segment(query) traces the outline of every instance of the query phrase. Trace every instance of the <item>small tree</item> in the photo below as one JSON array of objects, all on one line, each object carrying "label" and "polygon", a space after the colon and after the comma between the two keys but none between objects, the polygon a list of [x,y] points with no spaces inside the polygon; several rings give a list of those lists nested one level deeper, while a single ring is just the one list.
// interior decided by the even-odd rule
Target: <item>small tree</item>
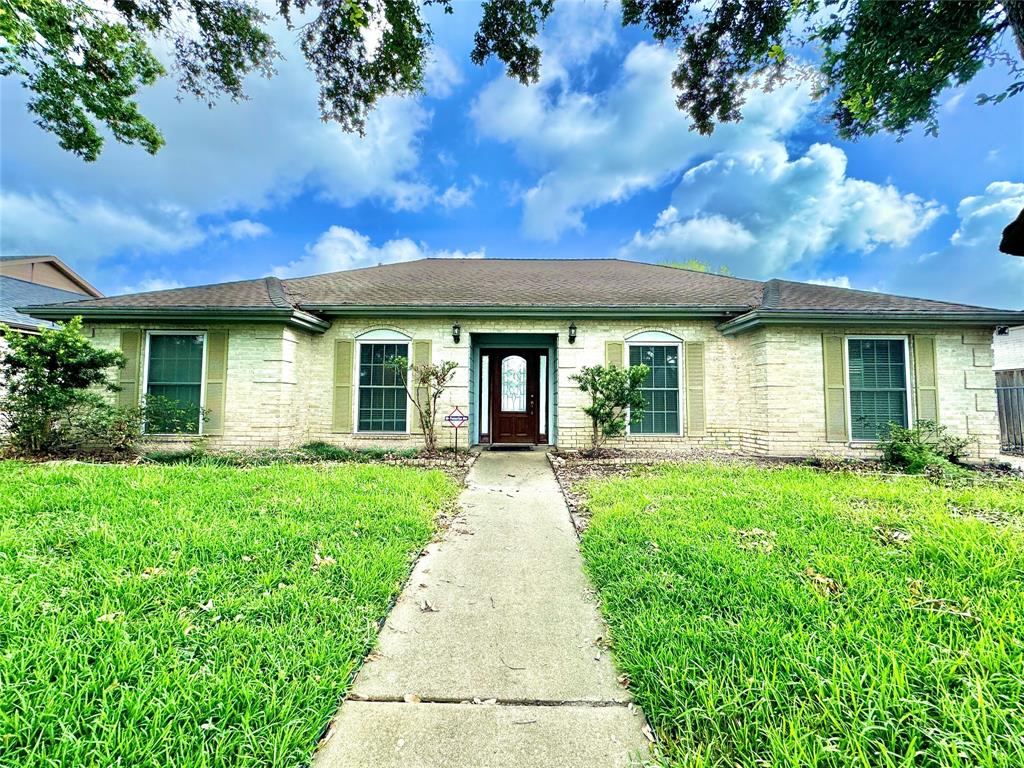
[{"label": "small tree", "polygon": [[0,328],[10,347],[0,358],[0,375],[6,382],[6,391],[0,399],[0,407],[9,442],[16,450],[31,454],[58,454],[73,451],[91,439],[99,438],[112,416],[113,407],[103,398],[102,391],[115,392],[118,388],[109,380],[108,369],[123,366],[126,360],[121,352],[100,349],[87,340],[82,332],[81,318],[76,318],[53,329],[42,328],[39,335],[13,333],[4,326]]},{"label": "small tree", "polygon": [[407,357],[397,356],[386,361],[385,366],[394,372],[401,381],[416,410],[428,452],[437,452],[436,418],[439,399],[453,378],[458,364],[453,361],[443,361],[439,363],[419,363],[410,365]]},{"label": "small tree", "polygon": [[582,409],[592,420],[592,451],[597,452],[608,438],[621,436],[625,433],[627,413],[636,421],[642,416],[647,404],[640,389],[651,369],[643,364],[624,368],[613,366],[585,366],[570,378],[579,384],[580,390],[590,395],[591,403]]}]

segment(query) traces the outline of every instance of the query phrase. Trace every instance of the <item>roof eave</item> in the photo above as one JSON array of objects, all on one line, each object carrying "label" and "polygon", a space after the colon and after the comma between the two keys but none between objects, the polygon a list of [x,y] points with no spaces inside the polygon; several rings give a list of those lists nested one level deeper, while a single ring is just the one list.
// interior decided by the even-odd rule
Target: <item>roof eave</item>
[{"label": "roof eave", "polygon": [[15,307],[18,312],[41,319],[52,320],[67,320],[78,315],[90,321],[159,321],[192,322],[200,321],[219,322],[236,320],[258,323],[281,323],[311,332],[322,333],[330,327],[330,322],[303,311],[288,309],[260,308],[192,308],[186,307],[164,308],[100,307],[68,307],[57,305],[45,306]]},{"label": "roof eave", "polygon": [[436,317],[441,316],[518,317],[548,317],[555,316],[576,318],[636,316],[711,319],[735,316],[751,309],[746,305],[695,306],[637,305],[590,306],[576,305],[494,305],[472,304],[422,305],[389,305],[319,304],[302,303],[302,307],[319,315],[334,316]]},{"label": "roof eave", "polygon": [[1024,312],[1004,311],[952,312],[918,311],[877,311],[865,312],[790,310],[754,310],[717,325],[718,330],[728,336],[737,335],[756,328],[773,325],[836,325],[858,327],[897,323],[922,327],[958,326],[963,327],[980,327],[1024,324]]}]

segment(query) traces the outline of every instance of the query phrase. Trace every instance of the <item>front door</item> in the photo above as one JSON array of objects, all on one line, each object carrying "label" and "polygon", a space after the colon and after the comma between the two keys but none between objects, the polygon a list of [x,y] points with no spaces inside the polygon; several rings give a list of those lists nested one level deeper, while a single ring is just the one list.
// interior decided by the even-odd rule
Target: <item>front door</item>
[{"label": "front door", "polygon": [[491,443],[520,443],[533,444],[538,442],[538,410],[537,406],[539,377],[538,372],[540,350],[521,349],[517,350],[497,350],[490,353],[491,380],[490,385]]}]

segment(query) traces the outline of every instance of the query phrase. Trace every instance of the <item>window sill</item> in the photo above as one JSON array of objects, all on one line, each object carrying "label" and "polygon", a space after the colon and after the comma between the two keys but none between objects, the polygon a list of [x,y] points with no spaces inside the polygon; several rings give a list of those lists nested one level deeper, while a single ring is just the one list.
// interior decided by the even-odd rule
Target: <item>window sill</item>
[{"label": "window sill", "polygon": [[385,431],[377,432],[367,432],[356,432],[352,433],[352,438],[357,440],[361,439],[368,440],[383,437],[399,439],[410,439],[412,435],[406,432],[389,432]]}]

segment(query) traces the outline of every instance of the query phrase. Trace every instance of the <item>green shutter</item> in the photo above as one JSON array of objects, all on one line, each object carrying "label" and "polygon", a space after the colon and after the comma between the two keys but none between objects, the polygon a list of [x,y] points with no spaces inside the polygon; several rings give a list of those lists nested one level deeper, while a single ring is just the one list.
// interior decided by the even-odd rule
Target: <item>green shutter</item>
[{"label": "green shutter", "polygon": [[684,346],[684,373],[686,389],[686,414],[687,436],[704,436],[706,429],[705,380],[705,355],[703,342],[686,342]]},{"label": "green shutter", "polygon": [[826,438],[827,442],[847,442],[848,438],[846,412],[846,385],[843,346],[845,339],[841,336],[822,335],[825,406]]},{"label": "green shutter", "polygon": [[332,432],[345,433],[352,433],[352,388],[354,341],[345,339],[340,339],[335,341],[333,387]]},{"label": "green shutter", "polygon": [[142,331],[127,329],[121,331],[120,340],[120,349],[127,359],[124,368],[120,369],[118,382],[120,389],[118,396],[118,405],[122,407],[136,407],[141,399],[139,394],[141,374],[142,338]]},{"label": "green shutter", "polygon": [[[432,363],[432,341],[428,339],[421,339],[412,341],[412,365],[426,365]],[[423,433],[419,414],[414,406],[406,417],[410,420],[410,431],[414,433]],[[428,394],[427,390],[418,390],[414,393],[422,409],[426,410]]]},{"label": "green shutter", "polygon": [[914,351],[914,357],[915,419],[932,421],[937,423],[939,418],[937,383],[936,340],[934,336],[922,336],[918,335],[913,337]]},{"label": "green shutter", "polygon": [[605,363],[606,367],[610,367],[614,366],[620,368],[624,367],[624,354],[625,344],[621,341],[605,341]]},{"label": "green shutter", "polygon": [[224,431],[226,400],[226,380],[228,364],[228,331],[209,331],[207,335],[206,381],[203,425],[202,432],[207,435],[222,435]]}]

